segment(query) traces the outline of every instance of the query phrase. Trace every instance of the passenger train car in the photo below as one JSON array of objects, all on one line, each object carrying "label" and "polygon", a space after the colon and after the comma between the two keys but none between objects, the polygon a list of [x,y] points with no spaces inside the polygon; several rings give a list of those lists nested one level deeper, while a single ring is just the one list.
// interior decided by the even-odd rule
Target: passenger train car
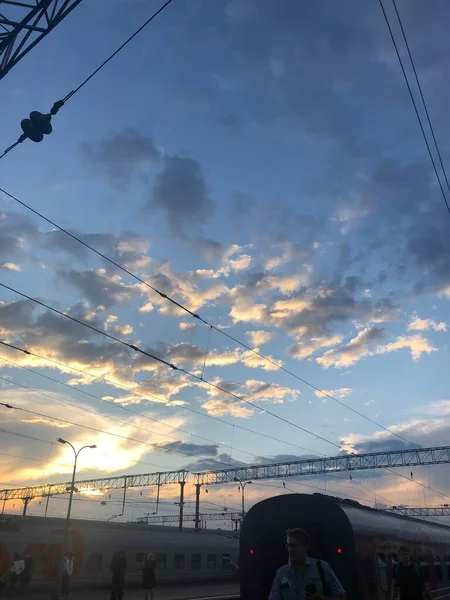
[{"label": "passenger train car", "polygon": [[258,503],[247,513],[241,530],[240,547],[241,600],[267,600],[276,571],[281,566],[287,563],[286,538],[286,529],[299,527],[307,531],[311,538],[310,556],[320,558],[329,563],[344,587],[348,600],[389,600],[392,581],[392,569],[396,561],[399,546],[405,544],[410,548],[414,561],[420,565],[429,583],[434,598],[442,599],[450,597],[450,527],[426,521],[400,516],[362,506],[356,502],[319,494],[308,495],[294,494],[274,497]]},{"label": "passenger train car", "polygon": [[[174,582],[199,582],[228,580],[233,578],[233,565],[236,561],[238,552],[238,539],[230,533],[202,530],[197,532],[191,529],[180,532],[174,527],[129,523],[113,523],[82,520],[71,520],[69,549],[74,555],[74,571],[72,581],[73,585],[102,586],[111,582],[110,565],[114,552],[121,550],[125,552],[128,564],[126,584],[140,583],[142,576],[138,570],[142,568],[145,555],[149,552],[155,553],[157,583]],[[9,568],[15,553],[25,554],[30,552],[36,565],[31,587],[41,587],[54,581],[54,566],[59,560],[63,551],[64,519],[25,516],[5,516],[0,517],[0,568],[2,573]]]}]

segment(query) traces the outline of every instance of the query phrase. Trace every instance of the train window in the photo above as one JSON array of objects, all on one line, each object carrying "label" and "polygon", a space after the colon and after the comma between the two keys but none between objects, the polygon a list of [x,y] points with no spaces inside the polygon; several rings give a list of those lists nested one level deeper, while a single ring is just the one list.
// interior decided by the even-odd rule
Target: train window
[{"label": "train window", "polygon": [[201,567],[201,554],[197,553],[191,555],[191,569],[195,570],[196,569],[200,569]]},{"label": "train window", "polygon": [[179,569],[178,570],[186,568],[185,567],[185,555],[183,554],[175,554],[174,557],[174,563],[175,569]]},{"label": "train window", "polygon": [[217,565],[217,559],[215,554],[208,554],[207,557],[207,568],[210,569],[215,569]]},{"label": "train window", "polygon": [[448,580],[450,581],[450,555],[445,555],[444,558],[445,564],[445,568],[447,579]]},{"label": "train window", "polygon": [[378,575],[379,581],[380,591],[386,593],[388,590],[387,569],[386,564],[386,559],[385,554],[378,554],[377,558],[378,570]]},{"label": "train window", "polygon": [[421,570],[426,581],[429,581],[429,572],[428,561],[427,556],[422,555],[420,556],[419,557],[419,562]]},{"label": "train window", "polygon": [[164,553],[156,553],[155,560],[156,558],[156,569],[159,570],[166,570],[167,568],[167,555]]},{"label": "train window", "polygon": [[228,554],[223,554],[222,557],[222,568],[227,568],[230,564],[231,560],[231,556]]},{"label": "train window", "polygon": [[144,562],[145,553],[136,553],[135,557],[135,561],[136,563],[140,563]]},{"label": "train window", "polygon": [[96,573],[100,571],[102,566],[102,554],[97,552],[92,552],[89,556],[86,563],[86,571],[89,573]]},{"label": "train window", "polygon": [[443,581],[443,573],[442,569],[440,556],[436,555],[434,555],[434,564],[436,580],[439,582]]}]

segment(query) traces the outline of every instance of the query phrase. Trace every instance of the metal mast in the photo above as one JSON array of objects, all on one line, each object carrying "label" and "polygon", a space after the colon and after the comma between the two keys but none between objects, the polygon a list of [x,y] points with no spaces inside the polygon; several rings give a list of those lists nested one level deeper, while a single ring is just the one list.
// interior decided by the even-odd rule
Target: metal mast
[{"label": "metal mast", "polygon": [[35,46],[63,20],[83,0],[30,0],[26,1],[0,0],[0,80]]}]

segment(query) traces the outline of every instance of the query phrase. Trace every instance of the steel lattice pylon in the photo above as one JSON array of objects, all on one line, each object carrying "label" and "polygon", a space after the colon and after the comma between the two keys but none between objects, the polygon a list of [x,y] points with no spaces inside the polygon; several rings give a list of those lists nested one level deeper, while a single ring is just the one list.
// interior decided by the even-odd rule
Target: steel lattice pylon
[{"label": "steel lattice pylon", "polygon": [[83,0],[15,0],[0,0],[0,80],[36,45],[66,17]]}]

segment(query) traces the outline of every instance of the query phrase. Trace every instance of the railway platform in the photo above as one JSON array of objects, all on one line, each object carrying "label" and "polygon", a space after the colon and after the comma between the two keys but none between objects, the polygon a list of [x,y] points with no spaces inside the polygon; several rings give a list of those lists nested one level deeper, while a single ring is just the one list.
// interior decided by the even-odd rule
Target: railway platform
[{"label": "railway platform", "polygon": [[[155,591],[155,600],[239,600],[239,582],[223,582],[221,583],[189,584],[179,585],[170,585],[158,587]],[[91,590],[87,589],[79,590],[75,590],[69,593],[68,600],[110,600],[111,592],[109,588]],[[129,589],[125,588],[124,600],[144,600],[144,592],[141,588],[133,587]],[[49,600],[51,594],[42,592],[38,593],[23,595],[18,595],[17,600]]]}]

